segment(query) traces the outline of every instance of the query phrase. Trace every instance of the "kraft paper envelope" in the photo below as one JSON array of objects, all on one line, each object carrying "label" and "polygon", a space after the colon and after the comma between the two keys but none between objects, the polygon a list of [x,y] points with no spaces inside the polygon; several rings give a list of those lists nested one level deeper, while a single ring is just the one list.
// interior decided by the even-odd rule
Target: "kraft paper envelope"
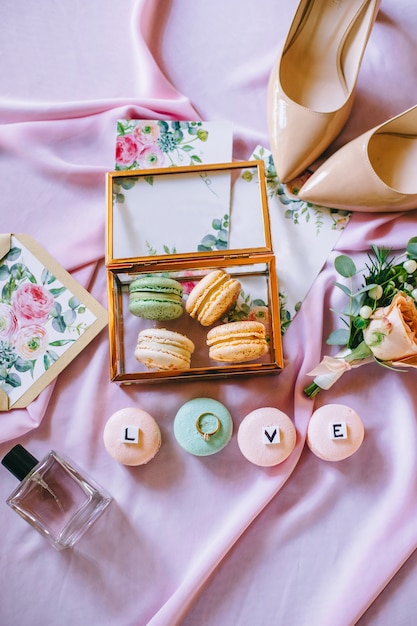
[{"label": "kraft paper envelope", "polygon": [[106,309],[91,296],[74,278],[29,235],[6,233],[0,235],[0,411],[27,407],[39,394],[92,340],[107,324],[108,318]]}]

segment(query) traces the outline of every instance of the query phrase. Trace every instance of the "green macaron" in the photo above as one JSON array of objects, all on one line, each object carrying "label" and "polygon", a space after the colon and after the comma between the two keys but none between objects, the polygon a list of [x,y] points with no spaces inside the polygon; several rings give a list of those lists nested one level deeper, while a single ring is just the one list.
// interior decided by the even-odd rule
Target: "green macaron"
[{"label": "green macaron", "polygon": [[177,281],[167,277],[153,275],[140,277],[132,281],[129,286],[129,311],[134,315],[141,318],[158,321],[167,320],[171,320],[179,318],[183,314],[182,296],[183,292],[182,285]]}]

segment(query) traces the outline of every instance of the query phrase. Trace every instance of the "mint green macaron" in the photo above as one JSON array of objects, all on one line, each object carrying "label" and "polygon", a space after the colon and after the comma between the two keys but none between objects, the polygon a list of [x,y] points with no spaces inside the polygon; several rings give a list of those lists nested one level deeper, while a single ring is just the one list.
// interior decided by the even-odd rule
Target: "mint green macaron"
[{"label": "mint green macaron", "polygon": [[223,404],[212,398],[201,397],[190,400],[180,407],[174,419],[174,436],[181,447],[191,454],[198,456],[206,456],[214,454],[223,449],[231,439],[233,430],[233,422],[229,411]]},{"label": "mint green macaron", "polygon": [[144,276],[133,280],[129,287],[129,311],[134,315],[141,318],[158,321],[167,320],[171,320],[179,318],[183,314],[182,296],[183,292],[182,285],[177,281],[167,277],[153,275],[151,276]]}]

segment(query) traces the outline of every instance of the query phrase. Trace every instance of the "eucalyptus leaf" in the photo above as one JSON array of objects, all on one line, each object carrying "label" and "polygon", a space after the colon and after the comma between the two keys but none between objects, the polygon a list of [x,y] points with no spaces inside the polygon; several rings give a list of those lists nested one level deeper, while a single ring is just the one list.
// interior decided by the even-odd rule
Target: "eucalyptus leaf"
[{"label": "eucalyptus leaf", "polygon": [[221,229],[218,233],[217,239],[219,240],[217,241],[227,242],[228,240],[228,231],[224,230],[226,229]]},{"label": "eucalyptus leaf", "polygon": [[21,381],[20,377],[16,374],[15,373],[11,373],[6,377],[5,382],[14,388],[21,386]]},{"label": "eucalyptus leaf", "polygon": [[337,329],[330,334],[326,342],[329,345],[340,345],[342,346],[347,345],[349,338],[350,333],[348,329]]},{"label": "eucalyptus leaf", "polygon": [[352,294],[351,293],[350,289],[347,286],[337,282],[332,283],[339,288],[350,298]]},{"label": "eucalyptus leaf", "polygon": [[59,297],[60,295],[66,291],[66,287],[62,286],[64,287],[50,289],[50,291],[51,295],[55,298]]},{"label": "eucalyptus leaf", "polygon": [[0,265],[0,280],[4,281],[4,279],[5,281],[10,274],[10,273],[9,269],[7,265],[3,264],[4,265]]},{"label": "eucalyptus leaf", "polygon": [[76,312],[72,309],[68,309],[64,314],[64,321],[67,326],[67,327],[72,324],[75,320],[77,316]]},{"label": "eucalyptus leaf", "polygon": [[200,243],[202,245],[206,247],[210,248],[216,244],[217,240],[214,236],[209,234],[209,235],[204,236]]},{"label": "eucalyptus leaf", "polygon": [[66,331],[66,326],[65,321],[62,315],[59,315],[52,320],[52,325],[54,329],[58,332],[62,333]]},{"label": "eucalyptus leaf", "polygon": [[9,251],[6,256],[7,260],[12,261],[16,260],[20,255],[21,253],[21,249],[17,247],[12,247]]},{"label": "eucalyptus leaf", "polygon": [[80,300],[74,296],[73,296],[69,299],[68,304],[70,308],[75,310],[80,304]]},{"label": "eucalyptus leaf", "polygon": [[336,272],[342,276],[346,278],[351,278],[357,273],[356,266],[350,257],[346,256],[346,254],[341,254],[335,258],[334,265]]},{"label": "eucalyptus leaf", "polygon": [[15,369],[20,372],[32,371],[33,372],[36,360],[25,360],[20,357],[18,357],[14,364]]},{"label": "eucalyptus leaf", "polygon": [[412,237],[409,241],[407,245],[406,250],[410,258],[417,260],[417,237]]}]

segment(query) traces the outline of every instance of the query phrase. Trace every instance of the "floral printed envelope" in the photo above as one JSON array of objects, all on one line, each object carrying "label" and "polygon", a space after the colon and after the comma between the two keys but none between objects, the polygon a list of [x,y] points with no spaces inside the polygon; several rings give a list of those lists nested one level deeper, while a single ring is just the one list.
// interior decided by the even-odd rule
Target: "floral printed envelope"
[{"label": "floral printed envelope", "polygon": [[351,213],[319,206],[297,199],[297,192],[311,173],[307,172],[287,185],[280,183],[276,173],[271,152],[259,145],[252,154],[251,159],[263,160],[265,164],[269,210],[273,247],[277,262],[277,272],[279,281],[281,328],[283,335],[299,309],[299,308],[350,218]]},{"label": "floral printed envelope", "polygon": [[74,358],[107,324],[107,311],[67,272],[28,235],[0,234],[0,410],[26,407]]}]

